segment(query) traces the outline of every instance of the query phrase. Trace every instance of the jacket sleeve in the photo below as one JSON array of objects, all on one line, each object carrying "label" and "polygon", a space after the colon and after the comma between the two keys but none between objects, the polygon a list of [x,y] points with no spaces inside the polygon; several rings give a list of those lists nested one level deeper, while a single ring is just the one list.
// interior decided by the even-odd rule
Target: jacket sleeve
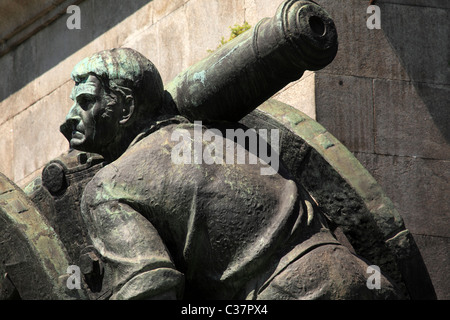
[{"label": "jacket sleeve", "polygon": [[82,215],[88,226],[89,235],[95,250],[99,253],[106,265],[105,272],[109,272],[107,279],[112,292],[110,299],[146,299],[181,298],[184,284],[184,275],[177,271],[163,242],[154,226],[137,211],[120,199],[105,197],[101,189],[87,185],[86,193],[82,200]]}]

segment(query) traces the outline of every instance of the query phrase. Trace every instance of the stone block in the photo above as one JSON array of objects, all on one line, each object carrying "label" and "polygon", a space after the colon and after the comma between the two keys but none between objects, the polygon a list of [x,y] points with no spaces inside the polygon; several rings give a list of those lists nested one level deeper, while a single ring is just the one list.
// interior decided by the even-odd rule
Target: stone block
[{"label": "stone block", "polygon": [[0,17],[1,22],[0,39],[4,40],[11,36],[11,34],[17,32],[17,27],[22,26],[39,16],[44,11],[48,11],[56,3],[62,1],[41,0],[15,1],[7,0],[0,3]]},{"label": "stone block", "polygon": [[[79,4],[81,12],[81,29],[68,30],[66,23],[69,15],[63,15],[21,44],[14,50],[0,58],[0,70],[4,70],[13,76],[4,81],[0,87],[0,101],[23,88],[28,84],[53,69],[51,76],[41,85],[45,88],[35,87],[38,94],[30,93],[31,97],[40,97],[44,96],[66,81],[73,65],[80,60],[76,53],[80,50],[84,51],[88,48],[92,48],[92,52],[119,46],[130,33],[137,32],[153,22],[152,9],[147,0],[136,0],[129,2],[114,0],[102,1],[85,1]],[[59,72],[54,69],[61,71],[60,67],[70,65],[68,72]],[[51,87],[50,91],[43,89]],[[35,101],[31,101],[26,107],[30,105]]]},{"label": "stone block", "polygon": [[[189,52],[188,66],[192,65],[208,55],[208,50],[215,50],[220,44],[222,37],[226,40],[229,39],[231,32],[230,28],[236,24],[242,25],[245,20],[243,0],[218,1],[202,0],[191,0],[186,5],[186,12],[188,25],[187,36]],[[212,19],[206,17],[214,17]]]},{"label": "stone block", "polygon": [[450,54],[449,50],[450,44],[450,25],[448,22],[448,9],[433,7],[414,6],[398,4],[380,3],[380,7],[382,19],[382,29],[389,44],[393,49],[399,60],[405,69],[410,80],[435,84],[450,84]]},{"label": "stone block", "polygon": [[426,7],[393,3],[379,2],[381,22],[381,29],[368,29],[366,23],[371,14],[367,14],[368,1],[354,0],[346,1],[318,0],[317,2],[327,10],[334,20],[337,28],[340,47],[335,60],[323,71],[339,74],[389,79],[418,81],[439,84],[446,84],[450,82],[449,62],[450,26],[448,22],[448,10],[437,7]]},{"label": "stone block", "polygon": [[383,18],[382,23],[382,30],[375,29],[371,30],[367,28],[367,20],[370,15],[366,13],[369,5],[369,1],[353,0],[345,1],[319,0],[316,2],[323,7],[331,16],[335,22],[338,35],[339,49],[335,59],[331,64],[322,70],[322,72],[346,75],[380,78],[405,79],[409,79],[406,71],[401,64],[395,52],[389,43],[384,33],[383,28],[385,23]]},{"label": "stone block", "polygon": [[315,96],[315,72],[308,71],[304,73],[301,79],[288,85],[273,97],[275,99],[290,105],[303,112],[313,119],[317,118],[316,117]]},{"label": "stone block", "polygon": [[[97,36],[96,40],[87,45],[92,47],[95,43],[95,51],[98,51],[123,46],[128,39],[140,33],[153,25],[154,17],[154,12],[152,4],[147,4],[138,9],[129,16],[109,28],[103,33]],[[97,6],[91,14],[92,15],[89,19],[90,24],[96,24],[98,18],[95,12],[101,9]],[[113,13],[109,10],[103,14],[105,21],[109,15]],[[124,1],[122,5],[127,5]],[[116,9],[120,10],[120,7]]]},{"label": "stone block", "polygon": [[2,173],[12,180],[14,179],[14,175],[13,166],[14,168],[13,159],[13,134],[14,134],[13,130],[12,121],[8,121],[1,125],[0,126],[0,148],[1,152],[0,171]]},{"label": "stone block", "polygon": [[121,46],[131,48],[141,53],[151,61],[158,69],[162,76],[165,80],[166,69],[167,67],[164,63],[164,58],[161,62],[161,56],[159,50],[160,37],[158,35],[158,29],[159,23],[150,26],[141,32],[129,36]]},{"label": "stone block", "polygon": [[[180,8],[169,14],[159,21],[154,26],[155,30],[147,30],[134,39],[132,47],[137,49],[140,47],[137,43],[154,31],[158,38],[157,43],[158,47],[157,52],[159,59],[154,61],[149,57],[158,66],[164,82],[167,83],[173,79],[177,74],[208,55],[208,50],[214,50],[220,43],[222,37],[228,38],[231,32],[229,28],[235,24],[242,24],[244,21],[244,9],[241,1],[236,0],[223,2],[202,0],[191,0]],[[214,19],[205,19],[209,16],[214,16]]]},{"label": "stone block", "polygon": [[165,0],[154,0],[150,2],[150,6],[151,6],[154,12],[153,21],[153,23],[156,23],[162,19],[176,11],[176,10],[180,8],[188,2],[191,0],[173,0],[169,1]]},{"label": "stone block", "polygon": [[[12,94],[8,92],[6,84],[4,84],[6,76],[2,81],[2,85],[0,85],[0,125],[2,124],[10,118],[16,113],[15,108],[16,110],[15,104],[7,103],[3,103],[1,102]],[[13,55],[4,55],[0,60],[0,70],[4,70],[3,71],[9,78],[12,74],[7,71],[13,63]]]},{"label": "stone block", "polygon": [[431,279],[433,283],[438,300],[450,300],[450,277],[447,275],[450,274],[450,238],[429,236],[425,235],[415,234],[414,238],[418,246],[425,263]]},{"label": "stone block", "polygon": [[[0,124],[22,111],[60,86],[70,78],[70,74],[74,66],[82,59],[98,51],[115,47],[121,47],[127,38],[139,33],[153,23],[153,15],[152,2],[139,8],[144,1],[140,0],[134,4],[135,8],[130,9],[133,13],[118,24],[107,21],[117,21],[111,18],[113,10],[123,10],[126,4],[118,1],[109,2],[109,6],[101,8],[102,1],[80,3],[82,17],[81,30],[68,30],[66,26],[66,20],[64,16],[59,19],[29,39],[15,50],[0,58],[0,69],[5,70],[14,76],[3,82],[0,88],[0,109],[5,111],[0,114]],[[107,31],[99,35],[95,33],[99,28],[95,26],[102,23],[102,28],[109,27]],[[58,54],[64,56],[63,60],[59,62]],[[144,37],[143,42],[153,43]],[[96,37],[95,41],[89,40]]]},{"label": "stone block", "polygon": [[245,10],[245,19],[249,24],[254,25],[260,20],[267,17],[270,18],[274,16],[278,7],[285,0],[244,0]]},{"label": "stone block", "polygon": [[183,6],[154,25],[155,29],[149,30],[139,36],[142,38],[147,34],[154,31],[157,36],[157,51],[158,59],[153,61],[151,57],[147,57],[156,64],[162,76],[164,83],[166,83],[174,78],[181,71],[188,66],[189,57],[188,24],[188,18],[185,12],[185,6]]},{"label": "stone block", "polygon": [[441,237],[450,237],[450,201],[448,201],[450,174],[450,161],[442,160],[434,160],[410,157],[402,157],[381,155],[360,153],[355,153],[356,157],[370,172],[393,202],[404,220],[406,227],[413,233]]},{"label": "stone block", "polygon": [[328,130],[333,135],[351,151],[373,152],[374,148],[373,129],[372,79],[349,76],[343,76],[321,73],[317,72],[315,78],[316,87],[315,90],[316,120]]},{"label": "stone block", "polygon": [[14,181],[20,181],[43,166],[50,160],[55,158],[68,149],[69,146],[67,141],[59,131],[59,128],[72,104],[72,102],[69,97],[73,85],[71,80],[18,115],[13,119],[14,141],[13,139],[14,148],[13,152],[14,156]]},{"label": "stone block", "polygon": [[406,155],[437,159],[450,159],[450,129],[448,125],[450,117],[450,86],[431,85],[423,83],[415,83],[399,81],[374,80],[374,97],[375,115],[376,153],[402,156]]},{"label": "stone block", "polygon": [[424,7],[445,8],[450,8],[450,2],[446,1],[438,0],[383,0],[383,3],[397,4],[404,5],[417,6]]}]

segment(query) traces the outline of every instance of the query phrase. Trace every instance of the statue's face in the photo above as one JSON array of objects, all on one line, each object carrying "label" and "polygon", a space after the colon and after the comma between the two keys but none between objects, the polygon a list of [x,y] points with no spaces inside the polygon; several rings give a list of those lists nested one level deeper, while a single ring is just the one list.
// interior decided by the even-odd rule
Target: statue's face
[{"label": "statue's face", "polygon": [[89,75],[85,82],[77,84],[72,90],[71,99],[75,101],[66,118],[65,122],[61,127],[61,131],[69,141],[72,148],[82,151],[98,153],[100,154],[116,140],[116,136],[119,128],[119,120],[121,107],[119,101],[115,101],[110,97],[106,95],[100,81],[94,75]]}]

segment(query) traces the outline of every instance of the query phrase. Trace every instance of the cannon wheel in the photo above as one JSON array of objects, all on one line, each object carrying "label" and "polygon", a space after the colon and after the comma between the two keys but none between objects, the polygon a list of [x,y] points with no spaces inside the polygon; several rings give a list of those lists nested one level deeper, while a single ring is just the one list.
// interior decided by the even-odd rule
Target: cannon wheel
[{"label": "cannon wheel", "polygon": [[69,265],[67,253],[54,230],[42,216],[25,193],[4,175],[0,173],[0,269],[1,273],[0,284],[0,297],[4,299],[18,298],[30,300],[56,300],[83,299],[83,292],[79,290],[69,290],[66,285],[68,277],[67,270]]},{"label": "cannon wheel", "polygon": [[437,299],[425,265],[412,235],[405,227],[403,220],[392,203],[375,180],[346,147],[317,122],[295,108],[275,100],[268,100],[257,109],[242,119],[241,123],[251,128],[280,129],[280,158],[297,179],[318,203],[321,209],[331,222],[330,227],[333,232],[342,231],[357,254],[376,265],[402,288],[406,296],[412,299]]}]

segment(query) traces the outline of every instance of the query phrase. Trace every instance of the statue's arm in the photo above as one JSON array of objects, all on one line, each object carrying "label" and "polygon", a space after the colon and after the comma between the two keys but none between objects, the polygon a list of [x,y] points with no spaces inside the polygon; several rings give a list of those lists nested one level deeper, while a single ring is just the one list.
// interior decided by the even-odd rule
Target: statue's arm
[{"label": "statue's arm", "polygon": [[112,289],[111,299],[175,299],[181,297],[184,284],[184,275],[177,271],[163,242],[154,226],[138,212],[122,201],[111,199],[104,200],[98,203],[89,203],[88,199],[85,199],[82,211],[88,226],[91,239],[94,247],[106,263],[112,267],[105,272],[111,272],[109,285]]}]

